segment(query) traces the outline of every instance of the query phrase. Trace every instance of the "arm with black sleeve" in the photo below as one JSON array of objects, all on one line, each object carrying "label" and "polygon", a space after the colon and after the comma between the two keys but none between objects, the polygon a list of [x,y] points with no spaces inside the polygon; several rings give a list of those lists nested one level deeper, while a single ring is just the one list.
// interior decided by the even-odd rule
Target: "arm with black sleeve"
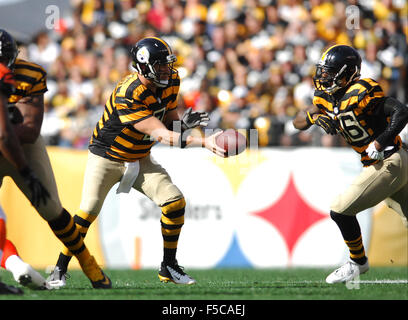
[{"label": "arm with black sleeve", "polygon": [[379,151],[383,150],[386,146],[390,144],[394,139],[404,128],[408,122],[408,106],[402,103],[396,99],[392,97],[385,97],[383,105],[383,111],[385,116],[390,117],[390,121],[383,133],[379,135],[376,139],[378,146],[376,146]]}]

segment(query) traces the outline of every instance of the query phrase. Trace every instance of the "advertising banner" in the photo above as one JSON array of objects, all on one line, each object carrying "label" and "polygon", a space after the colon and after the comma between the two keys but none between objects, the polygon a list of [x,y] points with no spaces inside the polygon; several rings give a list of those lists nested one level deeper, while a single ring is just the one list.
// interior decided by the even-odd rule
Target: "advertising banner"
[{"label": "advertising banner", "polygon": [[[152,157],[165,168],[186,199],[185,221],[179,240],[177,257],[181,265],[190,268],[213,268],[236,267],[260,268],[281,267],[314,267],[338,265],[347,260],[348,252],[337,226],[329,217],[330,204],[336,195],[344,190],[362,170],[358,155],[350,149],[336,148],[297,148],[293,149],[265,148],[247,151],[237,156],[224,159],[216,156],[204,149],[180,149],[157,146],[152,149]],[[133,189],[128,193],[116,194],[117,184],[109,193],[97,220],[90,227],[85,242],[92,253],[101,265],[108,268],[157,268],[162,260],[163,246],[160,221],[161,211],[151,200]],[[6,177],[0,190],[0,201],[7,218],[7,235],[16,245],[20,255],[33,266],[41,268],[55,264],[61,245],[51,231],[48,225],[35,211],[10,179]],[[372,265],[407,264],[407,235],[398,215],[380,205],[358,214],[366,252],[373,257]],[[48,147],[62,203],[72,216],[79,207],[87,155],[87,151]],[[69,268],[79,268],[75,258]]]},{"label": "advertising banner", "polygon": [[[178,259],[186,267],[206,268],[221,267],[263,267],[320,266],[340,264],[347,256],[347,251],[339,231],[329,215],[330,203],[337,193],[348,186],[362,168],[357,157],[351,150],[313,148],[288,150],[268,149],[245,153],[225,159],[214,156],[205,149],[183,150],[162,147],[153,149],[152,157],[165,168],[186,198],[185,223],[179,240]],[[100,215],[99,225],[103,250],[107,264],[113,267],[126,267],[147,268],[156,267],[162,256],[162,240],[160,230],[160,209],[148,198],[134,190],[127,194],[116,194],[116,185],[110,192]],[[361,222],[366,249],[369,247],[371,216],[368,209],[357,217]]]}]

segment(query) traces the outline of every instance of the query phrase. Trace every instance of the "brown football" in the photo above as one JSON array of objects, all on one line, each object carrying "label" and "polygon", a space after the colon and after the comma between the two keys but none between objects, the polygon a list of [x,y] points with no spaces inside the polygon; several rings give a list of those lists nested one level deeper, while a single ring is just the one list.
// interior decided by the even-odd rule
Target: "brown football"
[{"label": "brown football", "polygon": [[236,130],[232,129],[228,129],[219,134],[216,138],[216,144],[226,150],[226,156],[228,157],[237,155],[244,151],[247,147],[247,140],[245,136]]}]

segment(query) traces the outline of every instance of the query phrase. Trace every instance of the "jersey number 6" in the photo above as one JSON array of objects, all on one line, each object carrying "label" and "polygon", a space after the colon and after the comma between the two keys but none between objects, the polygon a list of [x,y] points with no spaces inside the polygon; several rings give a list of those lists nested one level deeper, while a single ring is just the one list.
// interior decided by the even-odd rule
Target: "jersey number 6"
[{"label": "jersey number 6", "polygon": [[356,118],[353,112],[349,111],[341,114],[337,117],[339,118],[341,127],[342,127],[345,138],[350,142],[356,142],[362,140],[363,140],[369,137],[369,135],[366,130],[362,127],[360,123]]}]

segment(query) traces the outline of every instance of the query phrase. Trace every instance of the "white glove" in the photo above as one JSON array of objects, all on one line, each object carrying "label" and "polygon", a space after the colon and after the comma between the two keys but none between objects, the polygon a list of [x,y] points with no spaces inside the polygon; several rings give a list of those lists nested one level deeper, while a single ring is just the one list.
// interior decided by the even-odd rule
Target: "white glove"
[{"label": "white glove", "polygon": [[367,147],[366,152],[371,159],[378,160],[383,160],[384,158],[384,152],[382,151],[378,151],[375,146],[374,142],[375,141],[371,142],[369,146]]}]

